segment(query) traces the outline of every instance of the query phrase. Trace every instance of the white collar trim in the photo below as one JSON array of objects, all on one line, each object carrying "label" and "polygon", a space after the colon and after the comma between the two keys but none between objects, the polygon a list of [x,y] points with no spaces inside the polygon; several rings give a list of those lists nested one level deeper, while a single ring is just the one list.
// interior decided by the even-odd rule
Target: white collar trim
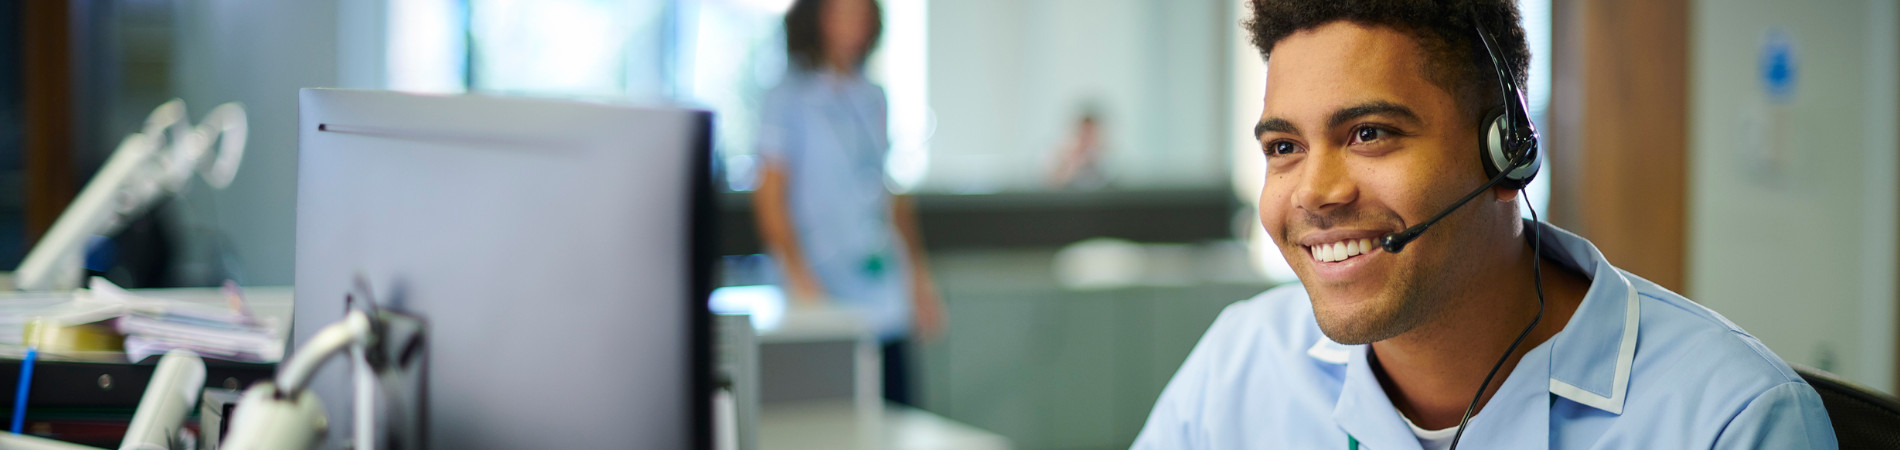
[{"label": "white collar trim", "polygon": [[1339,344],[1322,335],[1312,347],[1308,349],[1307,354],[1311,357],[1324,362],[1339,365],[1343,365],[1347,363],[1350,358],[1350,351],[1348,347],[1342,344]]},{"label": "white collar trim", "polygon": [[1620,271],[1610,270],[1625,285],[1627,292],[1627,303],[1622,335],[1615,366],[1615,372],[1609,398],[1602,396],[1555,378],[1550,379],[1549,392],[1582,404],[1620,415],[1625,404],[1628,380],[1631,372],[1638,334],[1640,314],[1639,300],[1637,291]]}]

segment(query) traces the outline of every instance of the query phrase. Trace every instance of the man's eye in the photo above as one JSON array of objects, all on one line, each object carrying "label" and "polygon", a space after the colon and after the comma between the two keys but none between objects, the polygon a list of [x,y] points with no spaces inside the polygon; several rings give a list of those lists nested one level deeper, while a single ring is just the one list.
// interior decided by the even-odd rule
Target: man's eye
[{"label": "man's eye", "polygon": [[1388,137],[1390,132],[1380,128],[1367,126],[1359,128],[1354,131],[1354,143],[1367,143],[1376,141]]},{"label": "man's eye", "polygon": [[1275,141],[1267,144],[1266,149],[1267,156],[1278,156],[1291,154],[1298,152],[1298,147],[1290,142],[1284,141]]}]

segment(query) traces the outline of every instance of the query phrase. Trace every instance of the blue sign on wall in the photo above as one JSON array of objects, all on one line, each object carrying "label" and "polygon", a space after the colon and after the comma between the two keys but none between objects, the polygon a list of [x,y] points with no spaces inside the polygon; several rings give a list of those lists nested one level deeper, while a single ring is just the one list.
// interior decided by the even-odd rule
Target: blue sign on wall
[{"label": "blue sign on wall", "polygon": [[1798,61],[1795,54],[1795,47],[1791,37],[1782,29],[1769,30],[1761,48],[1759,73],[1765,92],[1770,100],[1776,103],[1785,104],[1791,100],[1798,80]]}]

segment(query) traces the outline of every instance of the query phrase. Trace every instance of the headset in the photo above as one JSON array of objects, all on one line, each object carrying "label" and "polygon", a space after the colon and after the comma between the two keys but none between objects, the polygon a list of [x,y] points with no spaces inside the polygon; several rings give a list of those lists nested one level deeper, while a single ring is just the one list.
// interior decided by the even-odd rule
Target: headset
[{"label": "headset", "polygon": [[[1480,159],[1490,180],[1425,222],[1381,238],[1379,243],[1385,251],[1396,254],[1434,224],[1471,200],[1497,186],[1520,191],[1535,177],[1542,165],[1537,132],[1529,117],[1523,91],[1505,62],[1497,43],[1485,27],[1475,9],[1469,11],[1474,28],[1496,73],[1502,97],[1502,104],[1488,110],[1479,124],[1483,131],[1479,144]],[[1541,320],[1545,305],[1541,279],[1541,235],[1536,212],[1532,209],[1533,221],[1531,243],[1533,250],[1533,279],[1538,299],[1537,314],[1493,366],[1461,418],[1450,448],[1455,450],[1478,403],[1503,364]]]},{"label": "headset", "polygon": [[1486,130],[1485,137],[1480,143],[1482,160],[1488,176],[1505,180],[1500,185],[1513,190],[1524,188],[1539,172],[1541,165],[1538,133],[1529,117],[1522,87],[1506,65],[1495,41],[1473,11],[1473,23],[1499,80],[1503,103],[1490,111],[1480,123]]}]

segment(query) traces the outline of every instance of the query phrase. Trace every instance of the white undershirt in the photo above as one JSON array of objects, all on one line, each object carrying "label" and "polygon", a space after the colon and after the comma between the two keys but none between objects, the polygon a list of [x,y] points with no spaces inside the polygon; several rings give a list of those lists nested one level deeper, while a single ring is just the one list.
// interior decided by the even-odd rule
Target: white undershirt
[{"label": "white undershirt", "polygon": [[1428,450],[1448,450],[1456,433],[1456,425],[1438,430],[1427,430],[1420,427],[1401,414],[1402,417],[1418,439],[1423,449]]}]

